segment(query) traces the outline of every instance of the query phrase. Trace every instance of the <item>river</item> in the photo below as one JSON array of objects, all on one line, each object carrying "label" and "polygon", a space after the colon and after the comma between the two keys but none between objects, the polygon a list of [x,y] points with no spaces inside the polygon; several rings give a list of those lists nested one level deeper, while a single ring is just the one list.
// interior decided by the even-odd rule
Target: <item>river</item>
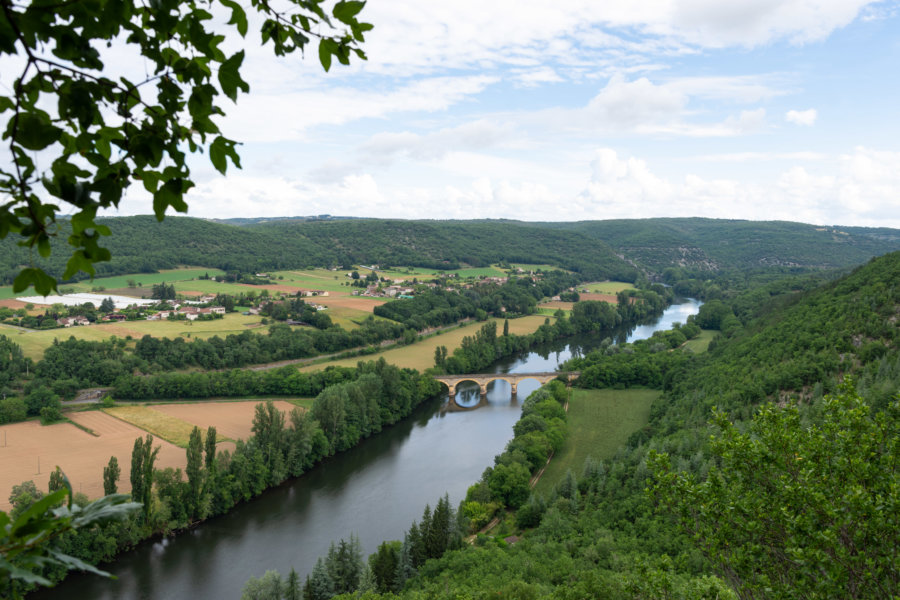
[{"label": "river", "polygon": [[[426,504],[433,505],[446,492],[455,507],[512,436],[512,426],[520,415],[520,404],[510,398],[510,386],[501,380],[488,385],[487,403],[479,403],[478,387],[461,385],[457,394],[457,403],[466,407],[481,404],[476,410],[453,412],[446,411],[447,395],[424,402],[411,417],[338,456],[329,459],[311,471],[175,538],[143,543],[105,568],[119,577],[116,581],[76,573],[56,588],[28,596],[40,600],[162,600],[186,598],[193,600],[237,599],[245,582],[252,576],[260,576],[268,569],[276,569],[285,576],[293,566],[303,578],[310,572],[317,558],[327,552],[331,542],[355,534],[360,540],[365,555],[374,552],[381,540],[400,539],[413,520],[420,518]],[[549,343],[528,353],[496,362],[491,372],[542,372],[556,370],[559,363],[598,345],[603,336],[588,336]],[[689,300],[670,306],[659,319],[629,331],[609,332],[616,341],[633,341],[685,320],[699,309],[699,302]],[[536,381],[527,380],[518,384],[518,398],[523,399],[540,385]]]}]

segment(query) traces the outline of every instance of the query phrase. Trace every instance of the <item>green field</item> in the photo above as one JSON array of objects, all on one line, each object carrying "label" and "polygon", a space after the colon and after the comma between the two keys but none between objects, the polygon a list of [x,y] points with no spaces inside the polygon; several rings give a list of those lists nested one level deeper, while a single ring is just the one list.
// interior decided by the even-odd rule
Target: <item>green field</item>
[{"label": "green field", "polygon": [[273,272],[271,275],[284,277],[275,283],[295,286],[305,289],[319,289],[331,292],[341,291],[350,294],[355,288],[342,285],[351,280],[346,275],[347,271],[340,270],[336,271],[331,271],[327,269],[315,269],[311,270],[293,270]]},{"label": "green field", "polygon": [[[382,357],[389,363],[401,367],[413,368],[421,371],[434,366],[434,350],[440,345],[446,346],[451,354],[454,348],[460,346],[464,337],[473,335],[485,324],[481,322],[471,322],[461,327],[452,329],[409,345],[392,348],[376,354],[335,360],[302,367],[300,371],[313,371],[320,370],[332,365],[355,367],[360,360],[372,360]],[[522,335],[534,332],[544,321],[545,317],[535,315],[509,320],[509,330],[511,334]],[[498,322],[498,331],[502,331],[503,319],[492,319]]]},{"label": "green field", "polygon": [[579,477],[585,460],[590,454],[598,459],[606,460],[614,456],[619,447],[625,443],[630,435],[648,423],[652,402],[661,394],[656,390],[635,388],[624,390],[589,390],[573,389],[569,406],[568,419],[570,434],[563,447],[554,457],[534,490],[547,497],[554,485],[564,477],[569,468]]},{"label": "green field", "polygon": [[695,338],[687,341],[684,345],[685,348],[697,353],[701,353],[706,352],[712,339],[720,332],[713,330],[702,330],[701,334]]},{"label": "green field", "polygon": [[510,263],[513,268],[519,268],[524,271],[539,270],[547,271],[558,270],[566,271],[566,270],[554,265],[542,264]]},{"label": "green field", "polygon": [[[390,278],[409,278],[416,277],[420,279],[428,279],[442,275],[450,275],[454,274],[461,279],[470,278],[477,278],[483,276],[492,276],[501,277],[506,276],[506,272],[495,265],[490,267],[470,268],[464,268],[452,270],[444,270],[430,269],[418,267],[399,267],[384,271],[378,270],[379,276]],[[366,275],[371,271],[369,269],[359,268],[358,270],[362,277]]]},{"label": "green field", "polygon": [[[211,268],[192,267],[186,268],[167,270],[156,273],[133,274],[98,278],[92,280],[86,280],[71,284],[60,284],[60,288],[71,288],[78,292],[91,292],[92,288],[101,287],[109,290],[123,288],[127,288],[130,280],[146,288],[159,283],[175,283],[195,279],[206,274],[213,276],[225,274],[222,270]],[[14,295],[11,286],[0,287],[0,299],[6,299],[18,296],[35,296],[33,288]]]},{"label": "green field", "polygon": [[220,319],[205,321],[128,321],[121,323],[108,323],[59,329],[24,332],[8,326],[0,325],[0,334],[6,335],[21,346],[25,355],[35,360],[42,358],[44,350],[53,343],[53,339],[66,340],[72,335],[77,339],[96,341],[105,340],[113,336],[124,338],[130,335],[136,339],[148,334],[155,337],[176,337],[207,338],[216,335],[223,337],[231,333],[239,333],[260,322],[260,316],[246,316],[236,313],[231,313]]},{"label": "green field", "polygon": [[578,290],[586,289],[591,293],[614,294],[627,289],[635,289],[634,284],[615,281],[606,281],[604,282],[596,282],[579,284],[577,287]]}]

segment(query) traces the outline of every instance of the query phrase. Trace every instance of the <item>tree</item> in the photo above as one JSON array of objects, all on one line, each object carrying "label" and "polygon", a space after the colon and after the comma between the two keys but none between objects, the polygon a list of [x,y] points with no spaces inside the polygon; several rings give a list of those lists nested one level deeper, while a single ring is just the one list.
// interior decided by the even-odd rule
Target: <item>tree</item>
[{"label": "tree", "polygon": [[[18,70],[0,98],[0,113],[7,115],[2,139],[8,140],[9,158],[0,163],[0,194],[9,198],[0,205],[0,239],[12,232],[22,237],[25,244],[46,258],[51,253],[51,239],[64,232],[74,250],[61,277],[68,279],[81,270],[94,276],[94,263],[111,259],[109,251],[99,245],[100,236],[110,234],[108,227],[95,221],[99,209],[118,206],[126,187],[138,180],[153,197],[154,214],[161,221],[170,207],[182,213],[188,210],[183,196],[193,185],[186,152],[207,152],[214,169],[224,174],[229,163],[241,167],[235,141],[222,136],[213,118],[226,114],[217,100],[223,95],[234,101],[250,88],[240,75],[245,53],[242,49],[229,56],[219,47],[229,34],[247,35],[248,18],[242,5],[234,0],[217,0],[214,4],[231,12],[229,24],[216,32],[208,24],[218,6],[168,0],[145,4],[127,0],[100,2],[62,2],[46,0],[19,3],[3,0],[0,4],[0,55]],[[334,56],[341,64],[349,64],[351,53],[365,60],[360,44],[371,26],[356,19],[365,2],[356,0],[340,0],[327,15],[317,0],[288,0],[283,11],[262,0],[252,0],[249,4],[261,17],[262,44],[270,44],[276,56],[304,50],[312,39],[318,39],[318,57],[327,72]],[[20,291],[31,285],[44,296],[56,288],[56,281],[33,263],[16,276],[13,289]],[[128,75],[114,79],[105,72],[109,56],[137,54],[135,71],[147,74],[133,81]],[[54,157],[47,170],[40,171],[32,157],[35,152]],[[57,222],[57,211],[75,211],[65,228]],[[58,202],[72,208],[60,210]]]},{"label": "tree", "polygon": [[290,572],[283,585],[283,590],[284,600],[301,600],[302,595],[299,576],[295,569],[292,567]]},{"label": "tree", "polygon": [[656,480],[651,492],[676,515],[681,525],[742,598],[895,598],[900,592],[900,570],[895,553],[900,544],[900,401],[894,401],[886,410],[874,413],[850,384],[844,384],[837,396],[825,396],[808,426],[796,408],[763,407],[744,433],[721,412],[715,413],[714,422],[722,432],[711,441],[711,449],[721,463],[701,482],[693,474],[673,471],[667,455],[651,455]]},{"label": "tree", "polygon": [[111,456],[109,461],[108,466],[104,467],[103,474],[104,494],[108,495],[117,493],[117,485],[120,475],[120,470],[116,456]]},{"label": "tree", "polygon": [[139,504],[127,502],[127,495],[108,495],[82,507],[74,503],[71,486],[63,474],[63,487],[44,497],[34,499],[24,510],[10,514],[0,510],[0,597],[20,598],[21,589],[20,584],[51,585],[50,581],[43,576],[39,567],[60,567],[65,570],[80,569],[107,577],[111,575],[83,561],[60,551],[58,543],[63,536],[79,528],[105,524],[114,520],[122,520],[131,512],[139,508]]},{"label": "tree", "polygon": [[12,487],[9,499],[10,504],[12,508],[10,515],[13,520],[17,519],[21,515],[32,505],[44,497],[44,494],[40,491],[32,480],[28,480]]},{"label": "tree", "polygon": [[64,476],[58,465],[50,474],[48,486],[48,490],[51,494],[56,491],[64,488]]},{"label": "tree", "polygon": [[202,469],[203,465],[203,447],[201,431],[196,425],[191,432],[188,445],[186,452],[187,463],[185,469],[188,480],[189,490],[189,500],[188,513],[191,518],[202,518],[203,496],[203,473]]},{"label": "tree", "polygon": [[113,312],[115,310],[115,306],[114,302],[111,297],[107,297],[102,300],[99,309],[100,312],[107,313]]},{"label": "tree", "polygon": [[153,467],[161,447],[152,448],[153,435],[147,434],[146,439],[136,438],[133,448],[130,478],[132,489],[132,499],[143,503],[144,517],[149,517],[153,475]]},{"label": "tree", "polygon": [[205,468],[209,471],[212,469],[215,461],[216,451],[216,442],[217,432],[215,426],[209,426],[208,429],[205,442]]},{"label": "tree", "polygon": [[267,570],[265,574],[258,579],[253,576],[246,582],[241,595],[241,600],[282,600],[283,585],[279,574],[277,570]]}]

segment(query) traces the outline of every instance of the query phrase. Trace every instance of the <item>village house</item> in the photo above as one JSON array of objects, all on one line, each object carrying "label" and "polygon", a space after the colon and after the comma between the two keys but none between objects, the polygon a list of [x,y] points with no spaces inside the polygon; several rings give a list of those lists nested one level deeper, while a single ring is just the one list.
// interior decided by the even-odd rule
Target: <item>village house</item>
[{"label": "village house", "polygon": [[90,321],[86,317],[79,315],[80,316],[68,317],[64,317],[57,320],[57,324],[64,327],[79,326],[83,326],[90,325]]}]

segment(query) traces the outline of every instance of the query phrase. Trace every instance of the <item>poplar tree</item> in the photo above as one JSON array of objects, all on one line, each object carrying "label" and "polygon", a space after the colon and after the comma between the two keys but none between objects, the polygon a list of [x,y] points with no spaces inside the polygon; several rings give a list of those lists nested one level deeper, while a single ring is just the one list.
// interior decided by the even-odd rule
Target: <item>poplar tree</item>
[{"label": "poplar tree", "polygon": [[205,443],[205,467],[208,472],[213,469],[216,455],[216,443],[217,431],[214,426],[210,426],[207,431]]},{"label": "poplar tree", "polygon": [[131,491],[132,500],[136,502],[141,502],[143,498],[143,439],[139,437],[135,439],[132,454],[130,475]]},{"label": "poplar tree", "polygon": [[120,475],[120,470],[116,456],[111,456],[108,464],[103,471],[104,494],[108,495],[117,493],[117,485]]},{"label": "poplar tree", "polygon": [[203,493],[203,473],[202,469],[203,461],[203,448],[201,430],[195,425],[190,435],[188,446],[186,450],[187,462],[185,470],[188,479],[189,493],[189,501],[188,512],[191,518],[195,518],[202,517]]}]

